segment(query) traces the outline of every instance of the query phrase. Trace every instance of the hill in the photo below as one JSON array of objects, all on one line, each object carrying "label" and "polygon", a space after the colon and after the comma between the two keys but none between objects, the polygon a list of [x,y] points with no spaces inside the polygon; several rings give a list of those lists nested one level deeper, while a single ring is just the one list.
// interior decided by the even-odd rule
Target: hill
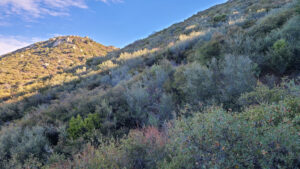
[{"label": "hill", "polygon": [[75,36],[64,36],[62,37],[57,37],[43,42],[39,42],[1,57],[0,60],[0,98],[4,99],[13,95],[22,93],[36,88],[40,88],[51,84],[40,83],[41,79],[52,77],[53,78],[60,76],[60,80],[56,78],[55,83],[59,83],[67,78],[74,78],[64,74],[67,70],[85,63],[89,58],[104,56],[109,52],[117,49],[113,47],[107,47],[97,43],[88,38],[83,38]]},{"label": "hill", "polygon": [[[11,84],[19,84],[16,91],[6,94],[0,106],[0,168],[221,168],[300,168],[299,144],[300,90],[299,82],[300,60],[300,2],[296,0],[232,0],[198,13],[184,21],[135,42],[119,50],[109,47],[100,47],[95,50],[85,49],[90,51],[90,57],[83,57],[80,47],[68,42],[68,36],[40,43],[42,48],[36,56],[45,60],[36,62],[30,66],[39,66],[38,70],[46,71],[34,76],[34,68],[26,69],[20,66],[30,78],[18,77],[16,72],[2,74],[1,79],[11,79]],[[3,57],[0,62],[23,54],[23,58],[35,54],[34,49],[38,47],[34,45]],[[56,52],[66,60],[63,64],[57,63],[60,57],[47,61],[41,53],[52,54]],[[19,58],[18,62],[11,61],[6,63],[21,65],[32,57],[25,59]],[[97,53],[100,49],[104,49],[103,55]],[[44,52],[48,46],[54,49]],[[81,46],[85,46],[85,37]],[[68,52],[73,52],[71,59]]]}]

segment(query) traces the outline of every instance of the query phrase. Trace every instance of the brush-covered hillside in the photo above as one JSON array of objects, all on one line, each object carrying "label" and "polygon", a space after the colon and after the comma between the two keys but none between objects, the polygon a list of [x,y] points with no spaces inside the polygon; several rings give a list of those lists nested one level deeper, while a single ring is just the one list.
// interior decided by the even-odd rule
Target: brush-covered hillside
[{"label": "brush-covered hillside", "polygon": [[[57,168],[140,169],[156,169],[238,168],[300,168],[300,87],[299,83],[300,67],[300,2],[296,0],[231,0],[225,3],[198,13],[182,22],[130,44],[122,49],[118,50],[97,45],[86,45],[95,43],[87,39],[69,41],[67,37],[60,38],[37,44],[2,57],[0,63],[6,61],[4,65],[12,65],[9,72],[1,66],[1,89],[3,98],[0,104],[0,168]],[[39,46],[43,46],[42,50],[35,50]],[[57,52],[60,57],[50,55]],[[29,64],[34,57],[37,61]],[[8,61],[16,58],[18,62]]]},{"label": "brush-covered hillside", "polygon": [[[107,47],[97,43],[87,37],[83,38],[76,36],[65,36],[63,37],[57,37],[43,42],[39,42],[24,48],[0,57],[0,99],[5,99],[12,98],[13,95],[20,95],[25,94],[29,91],[49,85],[59,84],[67,80],[73,80],[77,77],[67,74],[67,70],[77,66],[83,65],[89,58],[104,56],[109,52],[117,49],[113,47]],[[55,77],[57,79],[48,80]]]}]

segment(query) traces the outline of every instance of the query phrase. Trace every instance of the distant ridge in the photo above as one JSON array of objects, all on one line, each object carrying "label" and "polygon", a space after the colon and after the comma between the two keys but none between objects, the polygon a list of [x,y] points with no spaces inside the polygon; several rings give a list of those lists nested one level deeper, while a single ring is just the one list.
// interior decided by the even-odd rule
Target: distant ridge
[{"label": "distant ridge", "polygon": [[[4,55],[0,58],[0,93],[7,93],[3,95],[9,95],[9,91],[11,87],[14,87],[17,92],[19,87],[27,83],[50,75],[54,75],[58,73],[63,73],[66,69],[70,69],[72,67],[80,65],[85,64],[86,60],[95,57],[99,57],[104,56],[108,53],[118,49],[112,46],[105,46],[94,41],[87,37],[71,36],[58,36],[50,39],[46,41],[38,42],[28,46]],[[7,87],[3,87],[4,84]]]}]

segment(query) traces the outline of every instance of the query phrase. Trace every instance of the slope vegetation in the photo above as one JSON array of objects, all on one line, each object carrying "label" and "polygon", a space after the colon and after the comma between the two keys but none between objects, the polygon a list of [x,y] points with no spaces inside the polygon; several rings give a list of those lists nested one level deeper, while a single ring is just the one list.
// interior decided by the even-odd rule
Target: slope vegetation
[{"label": "slope vegetation", "polygon": [[[300,136],[300,96],[299,76],[300,66],[300,2],[296,0],[231,0],[225,3],[201,12],[182,22],[133,43],[120,50],[106,48],[107,55],[96,54],[80,61],[81,54],[80,47],[72,47],[67,50],[75,50],[73,57],[81,62],[75,65],[65,61],[67,69],[57,69],[57,75],[41,77],[35,80],[43,86],[7,94],[11,98],[6,98],[0,105],[0,168],[155,168],[300,168],[299,144]],[[45,70],[59,60],[55,59],[54,63],[48,60],[39,65]],[[24,49],[11,54],[20,56]],[[63,53],[63,48],[57,48],[57,52]],[[60,79],[61,74],[71,78]],[[20,76],[21,81],[25,81],[24,76]],[[48,66],[42,64],[50,62]],[[10,57],[4,56],[2,60]]]}]

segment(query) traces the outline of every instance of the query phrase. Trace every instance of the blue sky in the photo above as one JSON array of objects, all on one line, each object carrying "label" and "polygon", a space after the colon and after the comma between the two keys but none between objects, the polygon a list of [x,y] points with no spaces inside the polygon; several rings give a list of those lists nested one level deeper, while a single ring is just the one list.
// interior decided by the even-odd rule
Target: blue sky
[{"label": "blue sky", "polygon": [[0,0],[0,55],[28,45],[35,42],[48,39],[54,36],[67,35],[72,35],[87,36],[100,43],[107,45],[112,45],[118,47],[122,47],[136,40],[147,37],[150,34],[165,28],[175,23],[180,22],[198,12],[217,4],[223,3],[227,0]]}]

